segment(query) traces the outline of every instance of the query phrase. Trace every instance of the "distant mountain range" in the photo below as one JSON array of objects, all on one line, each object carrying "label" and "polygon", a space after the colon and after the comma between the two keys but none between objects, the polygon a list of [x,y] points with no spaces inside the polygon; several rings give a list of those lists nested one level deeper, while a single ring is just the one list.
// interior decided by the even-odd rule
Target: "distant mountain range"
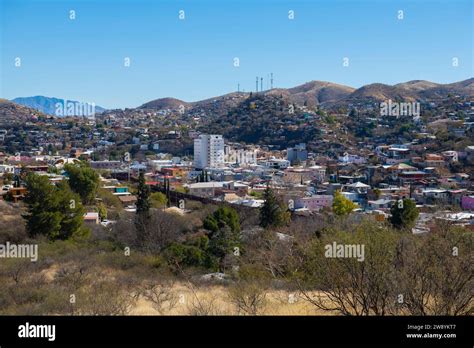
[{"label": "distant mountain range", "polygon": [[[352,87],[324,81],[313,81],[291,88],[276,88],[257,93],[261,95],[282,97],[289,103],[326,108],[336,107],[353,104],[388,101],[387,100],[410,102],[415,101],[436,101],[452,95],[461,95],[474,99],[474,77],[466,80],[449,84],[440,84],[428,81],[417,80],[391,85],[377,83],[369,84],[357,89]],[[227,94],[195,102],[189,102],[169,97],[152,100],[138,107],[139,109],[162,110],[168,109],[173,110],[179,110],[182,106],[187,110],[197,111],[201,110],[207,113],[220,112],[238,106],[242,100],[248,98],[251,92],[233,92]],[[51,97],[35,96],[31,97],[14,98],[12,102],[34,109],[46,114],[58,116],[83,116],[75,108],[69,109],[70,104],[77,105],[82,103]],[[107,109],[95,105],[95,113],[100,113]]]},{"label": "distant mountain range", "polygon": [[[450,84],[440,84],[428,81],[416,80],[394,85],[388,85],[379,83],[369,84],[357,89],[352,87],[324,81],[312,81],[296,87],[286,89],[282,88],[277,88],[260,92],[258,94],[282,96],[290,102],[302,105],[327,107],[368,102],[380,102],[388,100],[399,100],[407,102],[433,100],[445,98],[449,95],[460,95],[474,97],[474,77],[470,79]],[[173,98],[161,98],[143,104],[138,108],[159,110],[168,109],[178,109],[181,104],[187,108],[203,107],[210,104],[226,100],[230,102],[238,96],[246,97],[251,93],[235,92],[224,95],[195,102],[187,102]]]},{"label": "distant mountain range", "polygon": [[60,117],[65,116],[87,116],[87,113],[93,109],[95,113],[99,113],[105,111],[106,109],[96,105],[95,106],[91,103],[74,101],[75,100],[69,100],[52,97],[38,96],[31,97],[19,97],[12,100],[13,102],[42,112],[46,114],[53,115]]}]

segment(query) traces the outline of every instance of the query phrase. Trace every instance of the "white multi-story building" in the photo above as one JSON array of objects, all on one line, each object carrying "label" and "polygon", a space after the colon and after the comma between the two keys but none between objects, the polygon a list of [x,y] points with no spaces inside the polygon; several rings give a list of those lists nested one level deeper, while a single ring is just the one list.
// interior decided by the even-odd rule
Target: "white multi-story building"
[{"label": "white multi-story building", "polygon": [[220,167],[224,165],[224,140],[222,135],[208,134],[202,134],[194,140],[194,166],[199,169],[208,168],[213,168]]}]

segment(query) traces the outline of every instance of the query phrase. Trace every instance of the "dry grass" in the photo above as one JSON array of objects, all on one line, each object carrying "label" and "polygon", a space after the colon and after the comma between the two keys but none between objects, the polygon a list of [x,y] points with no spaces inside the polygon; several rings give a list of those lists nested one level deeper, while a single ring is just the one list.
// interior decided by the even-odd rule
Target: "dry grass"
[{"label": "dry grass", "polygon": [[[214,310],[213,314],[222,315],[237,315],[236,308],[229,302],[227,290],[225,286],[215,285],[207,285],[196,287],[193,293],[185,283],[178,283],[174,285],[173,291],[178,294],[179,300],[174,308],[164,313],[166,315],[189,315],[195,301],[196,297],[207,304],[212,304]],[[296,294],[292,294],[288,292],[279,290],[270,290],[267,296],[267,303],[261,315],[293,315],[297,316],[312,315],[328,315],[329,313],[324,311],[318,310],[312,305]],[[131,315],[160,315],[153,307],[151,302],[144,299],[140,298],[130,312]]]},{"label": "dry grass", "polygon": [[[166,307],[160,312],[156,309],[156,304],[149,300],[144,296],[139,296],[131,305],[129,315],[238,315],[238,309],[231,302],[229,296],[229,288],[223,285],[204,283],[198,285],[183,281],[175,281],[169,289],[174,300],[171,308]],[[298,294],[282,290],[269,289],[266,293],[265,305],[259,311],[260,315],[289,315],[293,316],[318,315],[333,315],[332,313],[319,310]],[[39,273],[47,283],[53,282],[61,268],[56,262],[43,270]],[[111,282],[118,284],[117,279],[124,279],[128,276],[127,272],[101,268],[101,275],[106,275]],[[129,289],[130,295],[136,294],[140,287],[137,283]]]}]

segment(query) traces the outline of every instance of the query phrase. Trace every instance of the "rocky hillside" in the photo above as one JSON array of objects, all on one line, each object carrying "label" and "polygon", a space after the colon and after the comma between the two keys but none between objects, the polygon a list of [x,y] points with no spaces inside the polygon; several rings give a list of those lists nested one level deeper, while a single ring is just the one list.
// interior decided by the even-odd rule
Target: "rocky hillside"
[{"label": "rocky hillside", "polygon": [[33,119],[37,119],[39,117],[46,117],[48,116],[39,111],[31,108],[20,105],[5,99],[0,99],[0,124],[5,125],[11,124],[13,122],[24,122],[29,121]]},{"label": "rocky hillside", "polygon": [[[271,96],[277,96],[289,103],[297,104],[301,106],[331,108],[345,106],[352,104],[362,104],[382,102],[390,99],[408,102],[438,100],[453,95],[460,95],[474,98],[474,78],[450,84],[440,84],[428,81],[418,80],[410,81],[393,85],[378,83],[369,84],[357,89],[347,86],[324,81],[313,81],[291,88],[277,88],[257,93],[260,95]],[[182,105],[193,114],[199,114],[224,113],[228,110],[235,107],[245,99],[249,97],[251,93],[235,92],[191,103],[172,98],[157,99],[144,104],[140,108],[159,110],[167,109],[176,110]]]},{"label": "rocky hillside", "polygon": [[178,110],[181,105],[182,105],[186,107],[190,105],[186,102],[175,98],[162,98],[154,100],[153,100],[144,104],[139,107],[140,109],[144,109],[165,110],[167,109],[172,110]]}]

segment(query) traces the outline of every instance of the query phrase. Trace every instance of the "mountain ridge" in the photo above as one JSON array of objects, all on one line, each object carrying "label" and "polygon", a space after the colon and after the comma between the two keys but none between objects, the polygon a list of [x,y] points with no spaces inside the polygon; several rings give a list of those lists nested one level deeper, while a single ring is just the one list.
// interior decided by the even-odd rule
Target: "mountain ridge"
[{"label": "mountain ridge", "polygon": [[[380,83],[368,84],[358,88],[326,81],[313,80],[290,88],[275,88],[257,93],[266,96],[282,96],[289,102],[313,107],[317,106],[330,108],[344,105],[371,102],[380,102],[388,100],[402,100],[408,102],[445,98],[451,94],[462,94],[474,98],[474,77],[461,81],[444,84],[423,80],[413,80],[391,85]],[[246,98],[253,92],[231,92],[225,94],[192,102],[186,101],[172,97],[159,98],[151,100],[133,109],[166,110],[164,109],[177,110],[183,106],[185,110],[212,108],[217,104],[223,107],[235,107],[241,99]],[[30,97],[18,97],[10,101],[34,109],[50,115],[55,115],[55,105],[59,102],[64,102],[64,99],[41,96],[34,96]],[[99,113],[107,109],[95,105],[95,112]],[[66,101],[76,103],[81,103],[73,100]]]},{"label": "mountain ridge", "polygon": [[[392,85],[380,83],[376,83],[368,84],[358,88],[326,81],[313,80],[297,86],[288,88],[275,88],[257,93],[267,95],[281,95],[286,98],[290,102],[312,106],[335,106],[343,104],[367,102],[379,102],[390,99],[401,99],[407,102],[420,101],[426,99],[434,99],[447,97],[450,94],[463,94],[474,97],[474,77],[461,81],[445,84],[437,83],[425,80],[412,80]],[[164,109],[176,109],[180,104],[187,108],[214,103],[224,99],[236,98],[240,96],[249,96],[251,92],[232,92],[223,95],[192,102],[188,102],[173,98],[159,98],[143,104],[137,108]]]}]

